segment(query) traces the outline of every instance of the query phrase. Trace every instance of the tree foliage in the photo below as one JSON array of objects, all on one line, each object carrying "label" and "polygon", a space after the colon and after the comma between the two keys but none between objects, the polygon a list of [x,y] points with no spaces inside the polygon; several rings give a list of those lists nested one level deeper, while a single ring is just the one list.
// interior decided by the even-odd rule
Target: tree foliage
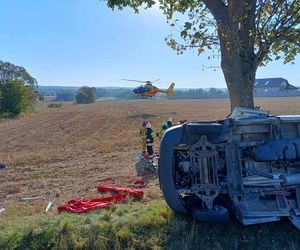
[{"label": "tree foliage", "polygon": [[176,35],[169,35],[166,39],[167,44],[181,55],[186,49],[196,49],[200,55],[208,50],[212,52],[212,56],[221,56],[221,65],[228,88],[231,101],[231,109],[237,106],[250,107],[254,107],[253,94],[253,88],[257,67],[264,65],[274,59],[276,60],[283,59],[283,63],[293,63],[296,55],[300,53],[300,0],[160,0],[156,1],[152,0],[107,0],[107,6],[113,9],[116,7],[120,9],[128,6],[132,8],[137,12],[141,6],[149,8],[158,2],[161,10],[164,12],[170,25],[177,31]]},{"label": "tree foliage", "polygon": [[271,61],[274,55],[275,60],[284,59],[284,63],[289,63],[294,61],[295,57],[300,51],[300,0],[161,0],[157,1],[151,0],[108,0],[107,7],[122,9],[127,6],[133,8],[137,13],[142,5],[148,9],[159,2],[160,9],[164,12],[171,27],[178,31],[180,38],[170,35],[166,40],[168,45],[180,53],[187,49],[196,48],[200,54],[207,50],[220,51],[220,36],[225,37],[229,35],[225,33],[218,33],[218,23],[225,19],[233,26],[235,26],[235,32],[238,37],[235,44],[242,54],[247,52],[243,50],[245,38],[250,38],[253,47],[255,51],[255,58],[258,65]]},{"label": "tree foliage", "polygon": [[96,88],[92,87],[84,86],[77,91],[76,96],[76,100],[77,104],[83,104],[94,103],[96,100]]},{"label": "tree foliage", "polygon": [[8,62],[4,62],[0,60],[0,112],[1,116],[13,116],[17,115],[31,107],[36,98],[34,91],[34,87],[37,86],[37,82],[23,67],[17,66],[13,64]]},{"label": "tree foliage", "polygon": [[0,60],[0,80],[7,79],[17,80],[21,81],[26,85],[32,88],[33,89],[36,85],[37,87],[37,80],[30,75],[26,70],[26,69],[20,66],[17,66],[13,64],[8,62],[4,62]]},{"label": "tree foliage", "polygon": [[0,112],[1,116],[7,116],[7,117],[19,115],[22,112],[26,111],[31,105],[34,98],[34,94],[29,86],[24,86],[23,82],[19,80],[5,79],[1,79],[0,82]]},{"label": "tree foliage", "polygon": [[[283,59],[285,64],[292,62],[300,51],[300,0],[248,0],[236,1],[232,0],[224,1],[219,0],[205,1],[188,1],[175,1],[179,3],[173,5],[174,1],[167,0],[159,2],[163,2],[163,10],[171,20],[175,12],[187,13],[188,20],[183,25],[179,25],[176,19],[171,22],[171,26],[180,29],[180,36],[183,40],[183,42],[178,41],[171,36],[167,40],[168,44],[179,53],[190,48],[197,48],[199,53],[203,53],[206,49],[220,52],[220,39],[230,36],[226,31],[218,28],[223,25],[217,23],[226,20],[234,27],[233,34],[235,38],[234,43],[242,56],[252,61],[258,66],[263,65],[273,59],[277,60]],[[226,47],[227,51],[231,49],[232,44],[229,42]],[[248,52],[245,48],[250,46],[253,50]],[[247,42],[251,44],[245,44]]]}]

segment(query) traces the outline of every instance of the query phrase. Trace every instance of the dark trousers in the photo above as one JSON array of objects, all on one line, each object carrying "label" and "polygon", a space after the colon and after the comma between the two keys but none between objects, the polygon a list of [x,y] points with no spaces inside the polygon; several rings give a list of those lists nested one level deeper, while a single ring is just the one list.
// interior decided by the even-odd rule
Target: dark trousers
[{"label": "dark trousers", "polygon": [[152,159],[154,156],[153,146],[147,146],[147,152],[149,156],[149,159]]}]

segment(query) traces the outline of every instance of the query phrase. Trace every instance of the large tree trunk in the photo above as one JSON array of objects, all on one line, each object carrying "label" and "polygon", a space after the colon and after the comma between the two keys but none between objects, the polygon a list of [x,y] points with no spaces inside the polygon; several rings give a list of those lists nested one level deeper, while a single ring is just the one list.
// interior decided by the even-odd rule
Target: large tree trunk
[{"label": "large tree trunk", "polygon": [[226,10],[226,16],[222,16],[222,21],[218,23],[218,30],[220,42],[221,56],[221,65],[228,89],[231,103],[231,111],[236,107],[250,108],[254,108],[254,103],[253,90],[255,79],[257,66],[255,53],[254,52],[254,38],[252,34],[255,27],[255,0],[243,0],[245,1],[230,0],[228,2],[228,6]]},{"label": "large tree trunk", "polygon": [[[229,25],[225,26],[221,26],[220,38],[221,60],[221,66],[229,92],[231,107],[231,111],[236,107],[250,108],[254,108],[253,88],[254,86],[256,71],[255,55],[254,54],[251,47],[245,45],[245,43],[243,47],[239,44],[239,38],[236,31],[232,29]],[[222,36],[224,33],[226,29],[226,34]]]},{"label": "large tree trunk", "polygon": [[[256,71],[256,67],[252,64],[246,61],[238,55],[232,56],[227,55],[223,56],[225,53],[224,51],[222,54],[222,60],[221,65],[225,79],[228,88],[230,99],[231,109],[232,111],[235,107],[254,108],[254,104],[253,89],[255,79]],[[235,50],[235,48],[232,49]]]},{"label": "large tree trunk", "polygon": [[220,41],[221,57],[221,65],[228,89],[231,103],[231,111],[236,107],[254,108],[253,90],[257,66],[257,59],[254,50],[255,38],[254,40],[255,24],[255,14],[256,0],[227,0],[227,5],[222,0],[202,0],[215,18],[218,29],[218,36]]}]

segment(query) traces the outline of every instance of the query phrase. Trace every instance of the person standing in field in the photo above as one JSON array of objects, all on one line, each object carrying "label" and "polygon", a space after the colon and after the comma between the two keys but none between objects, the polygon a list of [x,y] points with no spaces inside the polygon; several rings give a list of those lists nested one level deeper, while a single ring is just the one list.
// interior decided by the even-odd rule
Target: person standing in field
[{"label": "person standing in field", "polygon": [[167,123],[167,128],[169,128],[173,126],[172,121],[173,121],[172,117],[169,117]]},{"label": "person standing in field", "polygon": [[172,121],[172,117],[169,117],[167,122],[162,123],[160,131],[156,133],[156,136],[159,137],[160,140],[167,129],[173,126]]},{"label": "person standing in field", "polygon": [[184,120],[180,120],[178,124],[179,125],[184,124],[188,122],[185,118]]},{"label": "person standing in field", "polygon": [[146,143],[148,156],[150,161],[153,160],[154,156],[154,152],[153,148],[154,140],[152,126],[150,122],[148,120],[148,123],[146,125]]},{"label": "person standing in field", "polygon": [[142,142],[142,154],[145,154],[147,150],[146,141],[146,124],[149,122],[146,120],[144,120],[142,124],[142,127],[140,129],[140,134]]},{"label": "person standing in field", "polygon": [[165,122],[163,123],[162,123],[160,131],[156,133],[156,136],[160,139],[161,139],[165,131],[167,130],[168,126],[166,122]]}]

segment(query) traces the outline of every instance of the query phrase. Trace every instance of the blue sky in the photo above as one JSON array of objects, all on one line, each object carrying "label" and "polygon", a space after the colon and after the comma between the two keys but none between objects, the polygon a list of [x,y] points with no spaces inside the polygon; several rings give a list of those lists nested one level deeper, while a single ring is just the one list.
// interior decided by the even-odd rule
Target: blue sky
[{"label": "blue sky", "polygon": [[[160,79],[159,87],[167,87],[172,80],[181,88],[187,88],[226,87],[221,68],[214,71],[210,69],[202,70],[204,65],[218,65],[219,61],[207,61],[207,55],[197,56],[196,51],[190,51],[183,55],[179,56],[165,44],[164,39],[167,35],[173,32],[166,22],[165,17],[156,9],[143,11],[137,16],[132,10],[114,11],[107,8],[104,2],[96,0],[1,0],[0,17],[1,28],[0,37],[0,59],[6,61],[23,66],[37,79],[40,85],[82,86],[80,85],[100,86],[135,86],[135,83],[121,81],[122,78],[149,80]],[[300,59],[298,55],[295,65],[283,65],[280,61],[269,64],[265,67],[258,69],[257,78],[272,77],[283,77],[289,80],[291,84],[300,85]]]}]

